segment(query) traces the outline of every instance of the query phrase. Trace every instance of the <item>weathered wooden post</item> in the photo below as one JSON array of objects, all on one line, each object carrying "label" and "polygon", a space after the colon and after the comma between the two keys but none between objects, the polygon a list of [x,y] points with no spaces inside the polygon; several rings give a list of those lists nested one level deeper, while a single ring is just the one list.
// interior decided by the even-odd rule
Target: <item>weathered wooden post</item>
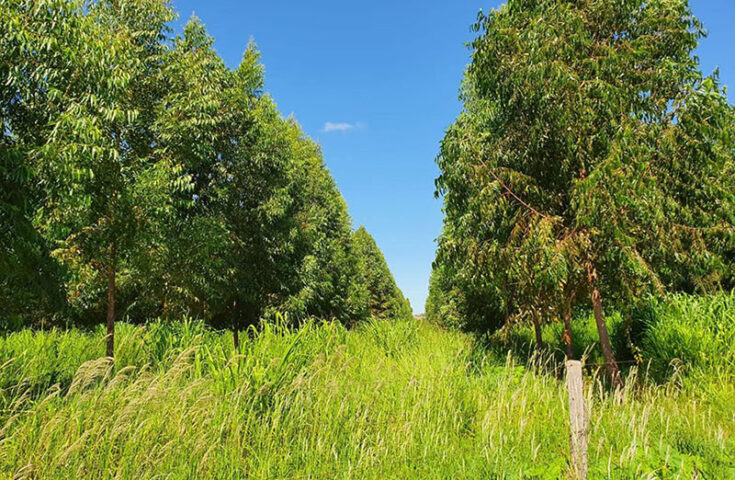
[{"label": "weathered wooden post", "polygon": [[586,480],[587,476],[587,414],[584,399],[582,369],[582,365],[580,361],[570,360],[566,362],[566,368],[567,372],[566,383],[569,398],[570,422],[571,429],[570,436],[570,450],[573,473],[575,480]]}]

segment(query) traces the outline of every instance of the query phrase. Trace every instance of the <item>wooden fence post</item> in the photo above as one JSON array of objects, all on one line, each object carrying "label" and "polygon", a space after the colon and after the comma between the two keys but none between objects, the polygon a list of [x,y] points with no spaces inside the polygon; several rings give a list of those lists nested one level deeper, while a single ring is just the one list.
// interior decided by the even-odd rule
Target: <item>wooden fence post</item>
[{"label": "wooden fence post", "polygon": [[585,406],[583,388],[582,365],[580,361],[575,361],[571,360],[566,362],[566,368],[567,372],[566,383],[569,399],[570,421],[571,419],[570,446],[570,450],[572,467],[575,480],[586,480],[587,476],[587,414]]}]

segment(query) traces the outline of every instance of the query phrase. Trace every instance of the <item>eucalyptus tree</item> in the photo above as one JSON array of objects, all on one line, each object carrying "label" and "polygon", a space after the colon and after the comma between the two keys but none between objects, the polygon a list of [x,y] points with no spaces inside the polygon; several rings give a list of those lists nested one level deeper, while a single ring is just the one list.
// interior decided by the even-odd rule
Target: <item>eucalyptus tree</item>
[{"label": "eucalyptus tree", "polygon": [[472,42],[472,60],[462,85],[463,112],[446,133],[438,162],[442,172],[437,182],[438,192],[444,194],[445,230],[441,239],[438,260],[464,279],[455,284],[486,284],[485,294],[497,297],[494,311],[507,318],[531,315],[571,318],[570,310],[587,296],[593,310],[607,369],[614,383],[621,382],[604,317],[603,298],[626,307],[648,294],[687,284],[704,289],[718,286],[733,244],[733,115],[715,76],[703,77],[693,51],[703,32],[685,0],[627,0],[616,2],[601,0],[512,0],[494,12],[480,15],[475,26],[479,36]]},{"label": "eucalyptus tree", "polygon": [[292,119],[284,119],[263,89],[263,71],[255,45],[249,45],[237,70],[229,69],[213,49],[213,41],[197,18],[192,18],[180,36],[170,39],[168,24],[174,16],[165,0],[10,0],[0,3],[0,75],[0,121],[0,234],[0,302],[22,304],[34,295],[31,285],[50,291],[49,283],[64,283],[66,296],[77,318],[97,319],[106,310],[108,357],[114,354],[114,329],[119,306],[133,319],[193,313],[219,325],[239,330],[271,312],[290,312],[298,319],[312,314],[351,323],[369,316],[368,291],[345,203],[323,161],[320,150]]},{"label": "eucalyptus tree", "polygon": [[157,0],[96,1],[84,5],[78,38],[67,48],[60,48],[71,71],[69,82],[53,91],[53,109],[58,109],[46,141],[33,155],[45,194],[43,226],[46,234],[58,242],[57,256],[75,272],[70,295],[86,281],[94,285],[106,284],[107,356],[113,356],[118,270],[129,262],[150,220],[152,207],[169,195],[174,187],[186,188],[185,181],[176,179],[176,171],[154,154],[153,117],[160,94],[158,80],[164,52],[167,24],[174,15],[164,2]]},{"label": "eucalyptus tree", "polygon": [[228,68],[213,48],[213,40],[199,19],[192,17],[166,57],[163,75],[166,86],[155,125],[157,152],[181,172],[190,188],[172,198],[171,209],[161,214],[163,234],[154,240],[157,262],[147,262],[148,270],[140,277],[152,280],[151,286],[164,316],[177,315],[187,312],[201,315],[216,326],[232,328],[237,347],[240,329],[255,324],[268,307],[276,304],[292,271],[288,263],[291,233],[295,227],[289,208],[291,201],[289,186],[290,147],[286,124],[270,99],[262,94],[263,70],[255,44],[248,45],[239,68],[232,70]]},{"label": "eucalyptus tree", "polygon": [[160,200],[151,211],[156,221],[149,224],[156,230],[146,237],[145,255],[136,256],[135,262],[137,289],[144,293],[137,315],[144,317],[156,314],[171,319],[188,313],[208,319],[218,307],[219,291],[225,268],[220,252],[226,247],[227,231],[220,215],[218,187],[222,179],[222,158],[231,154],[235,141],[232,137],[234,113],[227,103],[226,92],[233,80],[233,74],[213,48],[214,41],[198,18],[192,16],[181,33],[172,40],[170,49],[165,52],[160,75],[162,90],[160,100],[156,106],[153,128],[156,159],[178,173],[176,178],[184,188],[173,188],[174,194]]},{"label": "eucalyptus tree", "polygon": [[294,219],[288,212],[292,199],[289,190],[289,169],[288,143],[284,133],[284,122],[268,97],[259,98],[253,103],[249,56],[255,53],[249,49],[242,64],[236,73],[236,80],[229,94],[235,106],[243,115],[236,124],[240,130],[235,137],[237,147],[231,157],[223,157],[223,183],[221,192],[221,212],[227,231],[227,245],[222,253],[225,264],[225,301],[232,307],[227,317],[233,329],[237,346],[239,329],[256,324],[270,305],[274,305],[283,292],[287,277],[291,275],[288,260],[292,246],[291,242]]},{"label": "eucalyptus tree", "polygon": [[79,2],[61,1],[47,2],[44,9],[35,2],[24,0],[10,0],[0,3],[0,86],[0,304],[2,308],[0,318],[14,314],[49,315],[53,310],[61,307],[63,292],[59,284],[62,273],[50,255],[48,242],[39,233],[34,224],[42,196],[32,164],[28,160],[29,154],[45,142],[50,130],[49,123],[57,113],[48,107],[55,92],[68,82],[72,71],[65,53],[58,46],[58,40],[63,37],[73,44],[78,40],[83,5]]},{"label": "eucalyptus tree", "polygon": [[412,317],[412,311],[411,306],[398,287],[385,259],[374,239],[367,231],[364,226],[360,226],[353,234],[353,241],[355,245],[356,254],[362,267],[369,296],[368,301],[370,313],[374,318],[403,319],[408,319]]},{"label": "eucalyptus tree", "polygon": [[324,162],[321,150],[318,145],[304,135],[303,131],[293,119],[287,119],[290,146],[291,170],[290,194],[293,199],[291,213],[298,227],[294,232],[291,259],[294,274],[290,279],[284,296],[277,310],[288,313],[295,319],[311,316],[337,320],[349,326],[369,317],[368,294],[352,238],[352,221],[347,211],[347,206]]},{"label": "eucalyptus tree", "polygon": [[270,97],[263,95],[263,71],[255,45],[250,43],[237,70],[228,69],[212,47],[213,41],[199,20],[193,16],[167,54],[162,74],[166,87],[155,124],[156,152],[179,169],[191,188],[178,194],[156,225],[164,232],[146,249],[153,254],[139,265],[139,276],[152,294],[149,304],[157,304],[165,316],[191,312],[201,315],[218,327],[232,328],[237,345],[241,329],[255,324],[270,312],[288,312],[296,319],[309,315],[332,316],[346,322],[365,315],[361,313],[364,285],[356,285],[356,260],[352,253],[349,218],[345,206],[321,158],[321,153],[292,119],[282,119]]}]

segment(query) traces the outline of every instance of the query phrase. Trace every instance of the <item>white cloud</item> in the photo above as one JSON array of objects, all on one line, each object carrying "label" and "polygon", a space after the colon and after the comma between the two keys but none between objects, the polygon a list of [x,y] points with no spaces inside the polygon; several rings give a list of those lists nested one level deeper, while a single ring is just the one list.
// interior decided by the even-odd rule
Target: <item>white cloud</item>
[{"label": "white cloud", "polygon": [[359,123],[354,124],[345,122],[331,122],[329,121],[325,123],[322,131],[325,133],[334,132],[345,132],[359,128],[363,125]]}]

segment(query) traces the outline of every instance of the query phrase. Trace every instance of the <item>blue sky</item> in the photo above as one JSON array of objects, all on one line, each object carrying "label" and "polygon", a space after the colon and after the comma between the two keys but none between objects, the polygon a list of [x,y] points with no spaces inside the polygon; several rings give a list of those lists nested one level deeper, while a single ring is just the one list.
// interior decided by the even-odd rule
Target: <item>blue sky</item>
[{"label": "blue sky", "polygon": [[[284,115],[294,114],[308,135],[322,146],[325,160],[347,202],[356,227],[364,224],[382,249],[398,283],[411,302],[415,312],[423,312],[430,272],[442,219],[440,201],[434,199],[434,180],[439,173],[434,162],[443,133],[462,108],[457,98],[461,76],[470,56],[464,44],[473,37],[470,28],[481,8],[486,11],[505,2],[497,1],[453,0],[373,0],[369,1],[325,0],[296,1],[172,0],[180,17],[177,28],[195,11],[216,39],[215,48],[230,66],[235,68],[250,37],[256,40],[266,68],[266,90],[274,97]],[[719,66],[723,83],[735,86],[735,0],[692,0],[693,11],[711,32],[698,51],[705,73]]]}]

